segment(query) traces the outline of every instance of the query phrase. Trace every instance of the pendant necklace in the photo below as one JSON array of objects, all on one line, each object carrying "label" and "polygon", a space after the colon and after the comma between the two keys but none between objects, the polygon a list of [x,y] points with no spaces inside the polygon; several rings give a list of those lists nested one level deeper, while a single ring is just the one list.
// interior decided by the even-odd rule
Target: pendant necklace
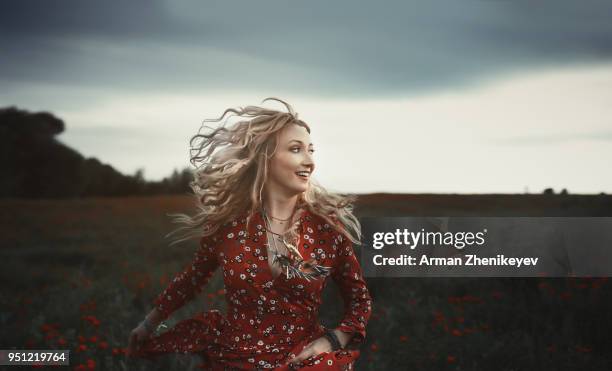
[{"label": "pendant necklace", "polygon": [[[266,230],[271,233],[273,237],[272,240],[274,252],[273,263],[280,265],[285,272],[287,279],[290,279],[296,277],[304,279],[308,281],[325,277],[330,273],[331,268],[320,265],[316,263],[316,260],[312,259],[308,261],[304,261],[296,246],[286,241],[284,236],[271,230],[271,224],[264,207],[263,213]],[[289,255],[293,254],[296,261],[294,264],[290,256],[283,255],[279,252],[276,240],[278,239],[287,249]],[[299,235],[298,237],[297,245],[299,245]]]}]

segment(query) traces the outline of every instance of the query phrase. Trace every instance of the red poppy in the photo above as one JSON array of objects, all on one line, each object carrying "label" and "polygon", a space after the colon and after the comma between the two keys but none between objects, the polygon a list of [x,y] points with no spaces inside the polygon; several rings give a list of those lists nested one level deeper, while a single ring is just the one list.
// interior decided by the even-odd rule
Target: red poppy
[{"label": "red poppy", "polygon": [[375,343],[373,343],[370,348],[373,352],[379,351],[378,350],[379,348],[377,344]]},{"label": "red poppy", "polygon": [[59,334],[56,332],[50,332],[45,336],[45,340],[50,340],[58,336]]},{"label": "red poppy", "polygon": [[112,353],[114,355],[127,354],[127,348],[113,348]]},{"label": "red poppy", "polygon": [[95,336],[91,336],[89,339],[90,342],[95,343],[99,341],[97,340],[99,340],[97,336],[93,335]]},{"label": "red poppy", "polygon": [[105,341],[100,341],[98,344],[98,348],[103,349],[107,349],[108,347],[108,343]]},{"label": "red poppy", "polygon": [[456,362],[456,357],[451,355],[450,355],[447,356],[447,361],[448,363],[452,363]]},{"label": "red poppy", "polygon": [[463,334],[460,330],[456,329],[453,329],[452,331],[452,335],[455,336],[459,337],[463,335]]},{"label": "red poppy", "polygon": [[88,359],[86,362],[87,366],[89,370],[94,370],[96,365],[96,362],[92,359]]},{"label": "red poppy", "polygon": [[83,320],[84,320],[88,322],[95,327],[97,327],[100,325],[100,321],[94,316],[92,315],[82,316]]},{"label": "red poppy", "polygon": [[88,348],[89,347],[85,344],[80,344],[77,348],[76,350],[77,352],[86,351]]},{"label": "red poppy", "polygon": [[399,339],[401,342],[405,342],[408,341],[408,337],[404,335],[401,335]]},{"label": "red poppy", "polygon": [[40,327],[41,331],[46,333],[49,332],[56,331],[56,329],[60,326],[57,324],[42,324]]},{"label": "red poppy", "polygon": [[63,346],[67,344],[66,340],[62,337],[60,337],[59,339],[58,337],[57,343],[58,345]]}]

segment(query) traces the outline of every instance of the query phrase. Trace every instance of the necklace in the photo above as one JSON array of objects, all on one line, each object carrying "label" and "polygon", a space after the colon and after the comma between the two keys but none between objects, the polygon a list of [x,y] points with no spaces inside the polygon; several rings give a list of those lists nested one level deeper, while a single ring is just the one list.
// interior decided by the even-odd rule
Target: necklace
[{"label": "necklace", "polygon": [[288,221],[292,218],[293,214],[291,216],[285,219],[277,218],[271,215],[269,215],[269,218],[276,220],[281,224],[283,224]]},{"label": "necklace", "polygon": [[278,218],[271,215],[266,214],[268,217],[277,221],[281,224],[283,224],[288,221],[291,220],[294,215],[297,208],[297,202],[291,214],[288,218],[284,219]]},{"label": "necklace", "polygon": [[[276,239],[283,243],[289,252],[297,256],[303,260],[303,258],[296,247],[296,246],[286,241],[286,240],[282,234],[272,231],[269,219],[264,207],[263,213],[265,224],[265,229],[269,232],[274,236],[273,240],[274,248],[275,252],[280,254],[278,249],[276,245]],[[296,243],[299,244],[299,241]]]},{"label": "necklace", "polygon": [[[266,230],[273,235],[272,241],[274,246],[273,256],[273,264],[278,264],[285,272],[287,279],[290,279],[296,277],[304,279],[308,281],[325,277],[330,273],[331,269],[330,267],[321,266],[313,259],[305,262],[303,258],[296,247],[285,240],[284,236],[271,230],[269,219],[264,209],[263,213]],[[283,255],[279,251],[276,242],[277,239],[284,244],[290,254],[294,254],[296,262],[293,262],[290,256]],[[299,245],[299,236],[297,245]]]}]

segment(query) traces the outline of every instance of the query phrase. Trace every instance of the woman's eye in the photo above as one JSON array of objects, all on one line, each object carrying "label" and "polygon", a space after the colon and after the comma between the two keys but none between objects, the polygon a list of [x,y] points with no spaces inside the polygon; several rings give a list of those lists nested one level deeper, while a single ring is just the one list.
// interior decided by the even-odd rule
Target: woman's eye
[{"label": "woman's eye", "polygon": [[298,153],[300,149],[299,147],[294,147],[290,149],[291,152]]},{"label": "woman's eye", "polygon": [[309,151],[311,154],[315,152],[315,150],[313,149],[309,149]]}]

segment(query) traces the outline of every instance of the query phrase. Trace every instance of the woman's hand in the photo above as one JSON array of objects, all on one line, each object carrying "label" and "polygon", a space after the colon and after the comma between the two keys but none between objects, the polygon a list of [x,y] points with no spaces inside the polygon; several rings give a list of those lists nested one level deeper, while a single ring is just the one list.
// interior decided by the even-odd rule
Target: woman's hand
[{"label": "woman's hand", "polygon": [[290,364],[296,364],[310,357],[318,355],[325,352],[332,352],[332,347],[329,341],[325,337],[321,337],[311,342],[304,348],[300,354],[290,360]]},{"label": "woman's hand", "polygon": [[138,351],[141,345],[145,340],[149,339],[151,335],[150,331],[146,329],[143,323],[141,323],[135,328],[130,333],[127,351],[127,356],[131,356]]}]

